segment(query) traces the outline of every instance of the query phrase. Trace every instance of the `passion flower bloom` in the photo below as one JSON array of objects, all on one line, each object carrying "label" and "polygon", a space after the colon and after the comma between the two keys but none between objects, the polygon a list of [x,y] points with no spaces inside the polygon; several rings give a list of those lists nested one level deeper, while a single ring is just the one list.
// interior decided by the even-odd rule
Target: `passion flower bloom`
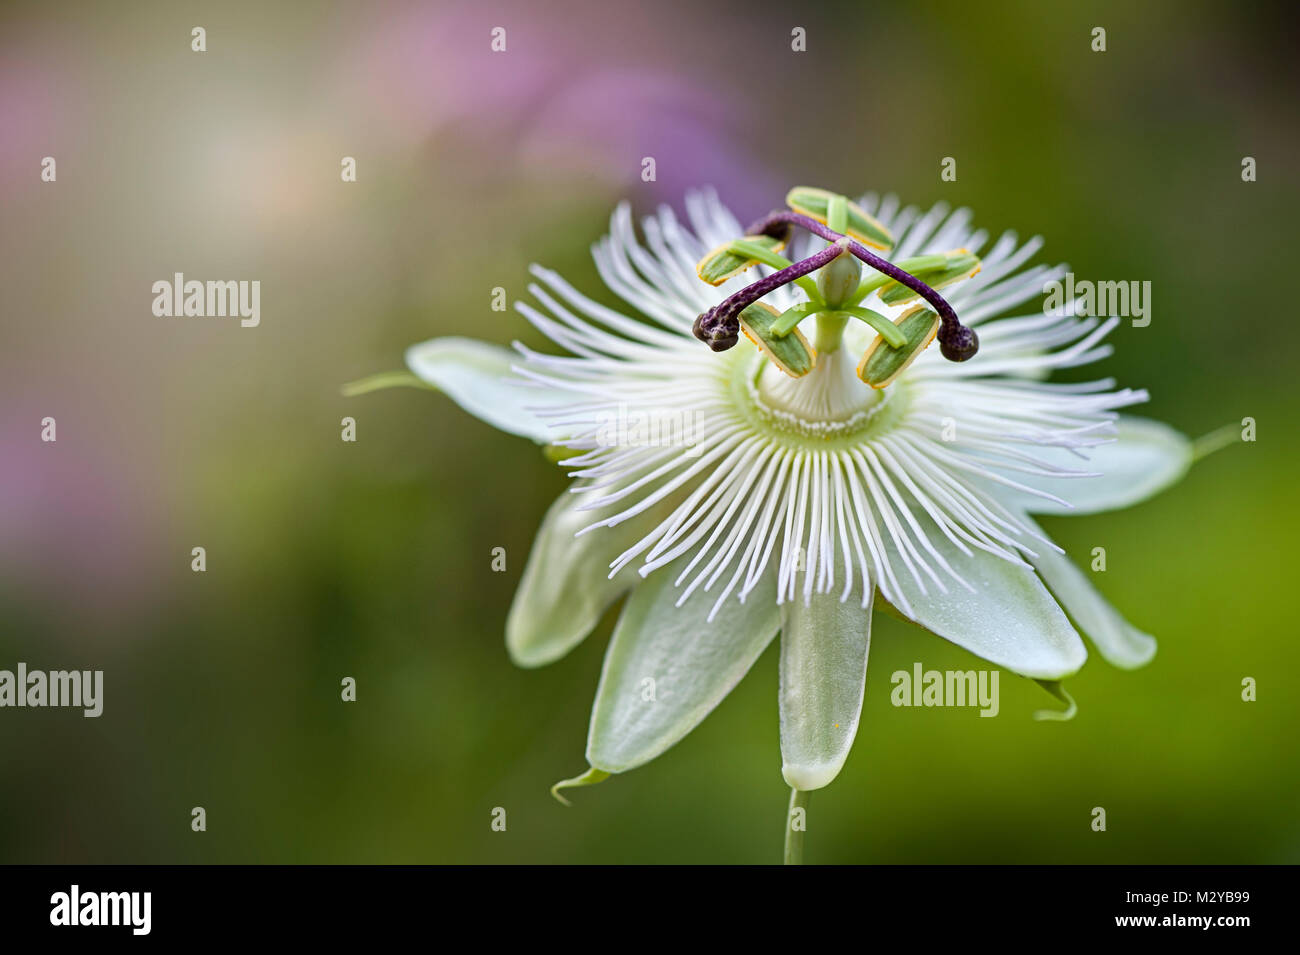
[{"label": "passion flower bloom", "polygon": [[785,781],[798,794],[830,784],[840,770],[859,726],[873,611],[888,610],[1004,669],[1040,681],[1067,702],[1057,682],[1080,669],[1087,655],[1080,630],[1113,665],[1137,668],[1154,656],[1154,638],[1126,622],[1032,519],[1033,514],[1086,514],[1132,505],[1180,479],[1192,460],[1191,442],[1161,423],[1118,414],[1148,395],[1107,380],[1064,384],[1047,381],[1053,370],[1089,364],[1111,353],[1105,337],[1119,322],[1028,306],[1065,267],[1025,266],[1043,243],[973,229],[969,210],[901,208],[893,196],[851,202],[821,190],[798,187],[787,198],[789,208],[745,229],[711,192],[688,195],[686,223],[665,207],[642,221],[639,236],[626,203],[615,209],[608,234],[592,249],[599,274],[629,309],[612,311],[541,266],[518,309],[563,355],[447,337],[415,345],[406,354],[410,372],[485,422],[547,446],[574,482],[544,517],[506,623],[507,651],[521,667],[557,661],[587,636],[610,605],[626,595],[604,662],[590,723],[586,773],[556,786],[590,783],[644,764],[683,738],[718,704],[780,634],[780,745]]}]

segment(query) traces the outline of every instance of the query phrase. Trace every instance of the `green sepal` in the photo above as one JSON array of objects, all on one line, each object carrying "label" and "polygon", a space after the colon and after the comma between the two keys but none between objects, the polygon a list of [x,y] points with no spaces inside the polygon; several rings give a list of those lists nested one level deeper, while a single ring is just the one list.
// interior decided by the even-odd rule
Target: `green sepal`
[{"label": "green sepal", "polygon": [[[878,250],[892,249],[894,242],[892,235],[886,227],[855,203],[847,201],[847,227],[846,234]],[[813,187],[797,186],[787,194],[786,203],[793,211],[810,217],[827,225],[831,202],[837,195],[826,190]]]},{"label": "green sepal", "polygon": [[609,778],[610,773],[591,767],[586,772],[574,777],[559,781],[552,786],[550,790],[552,796],[565,806],[572,806],[570,800],[560,794],[560,790],[565,789],[583,787],[598,784]]},{"label": "green sepal", "polygon": [[[768,236],[747,236],[742,240],[723,243],[706,254],[696,265],[697,275],[708,284],[718,286],[737,274],[762,261],[772,264],[765,256],[752,254],[760,252],[774,255],[782,249],[785,243],[780,239]],[[742,247],[747,244],[753,247],[750,251]]]},{"label": "green sepal", "polygon": [[762,302],[757,302],[744,309],[739,316],[740,328],[749,339],[783,372],[793,378],[799,378],[811,371],[816,364],[816,352],[797,327],[782,337],[773,333],[772,327],[780,318],[780,314],[772,307]]},{"label": "green sepal", "polygon": [[893,324],[906,336],[907,344],[900,348],[893,348],[880,337],[876,338],[864,354],[857,368],[858,377],[873,388],[881,389],[888,385],[934,340],[940,324],[939,315],[921,306],[899,317]]},{"label": "green sepal", "polygon": [[[972,277],[980,271],[981,263],[977,256],[961,251],[942,255],[942,263],[934,267],[906,270],[935,290],[964,279]],[[897,306],[919,298],[919,293],[894,280],[889,280],[880,287],[879,298],[884,305]]]}]

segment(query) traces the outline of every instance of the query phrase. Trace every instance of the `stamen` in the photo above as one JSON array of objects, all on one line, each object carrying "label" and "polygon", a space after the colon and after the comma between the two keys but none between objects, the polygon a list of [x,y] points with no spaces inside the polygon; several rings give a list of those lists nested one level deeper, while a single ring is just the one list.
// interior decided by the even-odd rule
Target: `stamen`
[{"label": "stamen", "polygon": [[693,334],[715,351],[724,351],[737,344],[739,336],[739,313],[765,295],[826,265],[848,248],[853,240],[840,236],[828,247],[804,259],[759,280],[730,296],[721,303],[697,317],[693,326]]},{"label": "stamen", "polygon": [[771,326],[771,333],[777,337],[783,337],[791,332],[807,317],[825,309],[823,302],[810,301],[796,304],[782,313],[780,319]]},{"label": "stamen", "polygon": [[906,336],[899,330],[898,326],[891,322],[884,316],[871,310],[858,306],[846,306],[840,307],[837,311],[848,314],[863,321],[876,331],[886,344],[896,349],[905,347],[908,343]]},{"label": "stamen", "polygon": [[978,338],[973,330],[962,325],[951,305],[935,290],[914,276],[875,254],[856,241],[838,233],[811,217],[794,212],[776,211],[757,222],[746,231],[748,235],[788,236],[792,226],[797,226],[836,244],[847,242],[845,248],[872,268],[914,291],[927,301],[940,314],[941,326],[938,335],[941,353],[950,361],[959,362],[973,357],[978,352]]}]

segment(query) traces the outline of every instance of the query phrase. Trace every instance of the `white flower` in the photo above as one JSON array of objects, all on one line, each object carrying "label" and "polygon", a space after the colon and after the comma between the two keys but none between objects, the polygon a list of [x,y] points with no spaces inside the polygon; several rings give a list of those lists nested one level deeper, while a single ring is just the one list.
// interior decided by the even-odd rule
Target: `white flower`
[{"label": "white flower", "polygon": [[[645,763],[679,741],[733,688],[776,635],[781,634],[780,734],[784,777],[797,791],[824,787],[839,772],[855,734],[862,705],[872,607],[886,607],[1000,667],[1050,684],[1078,670],[1087,654],[1071,618],[1112,664],[1135,668],[1152,658],[1155,640],[1125,622],[1032,520],[1030,513],[1089,513],[1132,505],[1182,477],[1191,460],[1190,442],[1164,425],[1116,413],[1148,397],[1104,379],[1081,385],[1048,383],[1051,371],[1086,364],[1110,354],[1104,339],[1118,322],[1031,310],[1015,318],[991,319],[1036,299],[1064,268],[1026,265],[1042,244],[1006,232],[986,250],[979,273],[947,288],[943,294],[982,343],[975,358],[956,364],[927,349],[883,390],[867,386],[854,368],[877,334],[859,321],[819,341],[814,369],[791,378],[747,340],[716,354],[692,335],[692,321],[752,280],[738,275],[716,289],[698,278],[695,264],[711,249],[742,236],[741,224],[708,192],[687,197],[689,229],[667,207],[643,221],[639,240],[627,205],[620,206],[593,254],[602,278],[641,318],[613,311],[584,296],[553,271],[534,267],[533,303],[517,308],[566,355],[542,354],[516,343],[516,352],[463,339],[438,339],[409,349],[410,370],[475,415],[505,431],[569,450],[573,487],[548,511],[507,621],[507,647],[518,664],[537,667],[561,657],[588,634],[609,604],[630,591],[609,646],[591,720],[586,783]],[[899,208],[895,198],[866,196],[859,203],[896,237],[890,262],[962,248],[978,255],[989,243],[965,210]],[[780,312],[808,298],[802,289],[788,284],[764,298]],[[827,246],[825,240],[805,235],[794,243],[797,260]],[[892,320],[907,309],[883,305],[877,290],[862,303]]]}]

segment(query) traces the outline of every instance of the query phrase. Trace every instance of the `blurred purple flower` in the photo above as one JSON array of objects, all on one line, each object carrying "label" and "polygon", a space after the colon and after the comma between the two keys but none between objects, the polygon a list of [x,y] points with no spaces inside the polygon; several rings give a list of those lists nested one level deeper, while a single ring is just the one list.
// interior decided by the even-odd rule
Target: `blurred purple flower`
[{"label": "blurred purple flower", "polygon": [[[744,131],[756,128],[756,112],[736,80],[705,62],[691,74],[653,64],[682,62],[683,37],[666,15],[648,20],[644,29],[621,23],[618,37],[600,37],[611,25],[593,22],[590,33],[575,34],[572,18],[548,19],[532,8],[483,14],[473,10],[440,11],[424,8],[381,21],[343,70],[343,83],[372,104],[384,104],[376,118],[392,142],[411,144],[455,130],[458,135],[474,135],[493,175],[500,175],[503,161],[529,168],[542,167],[558,175],[592,180],[605,191],[623,194],[631,187],[645,187],[653,201],[677,199],[688,186],[713,184],[732,205],[758,213],[766,211],[784,190],[761,162],[762,152]],[[507,52],[495,54],[490,47],[492,28],[499,23],[506,25]],[[642,158],[655,158],[656,182],[642,183]],[[635,60],[618,43],[635,42]]]},{"label": "blurred purple flower", "polygon": [[[136,603],[156,590],[163,577],[157,554],[157,500],[143,475],[148,466],[138,458],[138,449],[122,448],[119,452],[93,434],[69,432],[77,416],[15,403],[0,421],[0,445],[4,450],[5,493],[0,496],[0,563],[8,580],[40,606],[61,608],[68,613],[92,615]],[[41,440],[42,418],[54,415],[60,430],[54,443]]]}]

